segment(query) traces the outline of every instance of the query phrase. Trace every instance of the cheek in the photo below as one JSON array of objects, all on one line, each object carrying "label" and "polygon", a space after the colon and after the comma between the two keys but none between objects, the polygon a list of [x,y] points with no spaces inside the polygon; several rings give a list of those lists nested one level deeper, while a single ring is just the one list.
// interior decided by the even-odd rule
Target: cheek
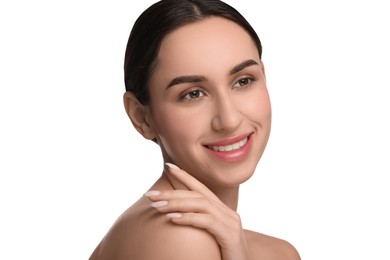
[{"label": "cheek", "polygon": [[271,120],[271,107],[270,100],[268,95],[264,95],[259,101],[259,107],[260,113],[263,119],[268,121]]},{"label": "cheek", "polygon": [[262,89],[258,92],[257,93],[250,96],[250,100],[246,100],[246,102],[244,102],[244,108],[247,114],[252,120],[262,124],[270,124],[271,118],[271,106],[268,92],[265,88],[263,89]]},{"label": "cheek", "polygon": [[155,110],[153,118],[154,126],[156,134],[161,141],[163,146],[168,150],[182,150],[186,148],[197,140],[201,134],[204,123],[198,113],[194,111],[189,110],[181,109],[177,107],[168,107],[164,108],[160,107]]}]

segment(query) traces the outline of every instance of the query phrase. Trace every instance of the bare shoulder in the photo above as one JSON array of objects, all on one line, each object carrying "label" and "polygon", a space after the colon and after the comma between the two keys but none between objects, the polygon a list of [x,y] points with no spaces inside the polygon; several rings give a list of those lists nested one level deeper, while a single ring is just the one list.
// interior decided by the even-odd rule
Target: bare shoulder
[{"label": "bare shoulder", "polygon": [[202,259],[221,259],[219,247],[214,237],[204,230],[187,226],[181,226],[171,223],[169,219],[164,215],[157,212],[149,206],[150,202],[147,200],[141,199],[137,204],[128,209],[115,223],[90,257],[90,260],[99,260],[114,259],[118,260],[133,259],[143,260],[158,259],[180,260],[185,259],[189,260]]},{"label": "bare shoulder", "polygon": [[273,260],[271,259],[280,260],[299,260],[301,259],[299,254],[295,247],[287,241],[274,237],[251,231],[245,230],[248,246],[253,259],[268,259]]},{"label": "bare shoulder", "polygon": [[[205,230],[188,226],[182,226],[171,223],[165,216],[161,216],[163,219],[158,223],[157,228],[151,236],[148,236],[148,242],[143,253],[143,258],[138,258],[140,259],[183,260],[181,259],[192,260],[197,260],[201,259],[208,260],[222,260],[219,245],[213,236]],[[150,248],[155,249],[150,252]]]},{"label": "bare shoulder", "polygon": [[136,219],[139,218],[139,221],[143,222],[142,217],[142,209],[143,199],[141,199],[129,208],[119,217],[106,234],[93,252],[89,259],[90,260],[117,259],[131,259],[131,252],[135,249],[135,245],[136,232],[138,231],[137,224],[138,220]]}]

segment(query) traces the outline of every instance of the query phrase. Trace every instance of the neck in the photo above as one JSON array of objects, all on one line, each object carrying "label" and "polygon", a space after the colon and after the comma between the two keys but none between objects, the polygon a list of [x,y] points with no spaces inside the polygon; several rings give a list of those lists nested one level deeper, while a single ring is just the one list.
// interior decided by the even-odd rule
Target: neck
[{"label": "neck", "polygon": [[[225,187],[211,188],[210,189],[223,203],[233,210],[236,211],[238,206],[239,190],[239,186],[235,186],[237,187],[228,187],[230,188]],[[180,182],[177,179],[170,175],[166,175],[164,171],[163,173],[160,180],[167,182],[171,188],[178,190],[187,190],[187,188]]]},{"label": "neck", "polygon": [[235,187],[229,188],[223,188],[219,190],[215,190],[213,191],[216,196],[226,205],[233,210],[236,211],[238,207],[239,190],[239,186]]}]

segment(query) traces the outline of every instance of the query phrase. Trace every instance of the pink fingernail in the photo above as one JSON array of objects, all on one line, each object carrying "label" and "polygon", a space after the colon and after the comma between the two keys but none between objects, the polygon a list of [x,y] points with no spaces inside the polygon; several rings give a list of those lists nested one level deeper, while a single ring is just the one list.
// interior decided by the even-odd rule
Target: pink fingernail
[{"label": "pink fingernail", "polygon": [[154,202],[150,204],[150,206],[156,208],[166,206],[168,203],[168,201],[156,201],[158,202]]},{"label": "pink fingernail", "polygon": [[173,169],[180,170],[180,168],[174,164],[170,163],[165,163],[169,168]]},{"label": "pink fingernail", "polygon": [[144,192],[144,196],[148,197],[152,196],[156,196],[161,194],[161,192],[159,191],[152,190],[150,191],[149,191],[145,193]]},{"label": "pink fingernail", "polygon": [[182,216],[182,214],[178,213],[170,213],[166,215],[168,218],[173,219],[181,218]]}]

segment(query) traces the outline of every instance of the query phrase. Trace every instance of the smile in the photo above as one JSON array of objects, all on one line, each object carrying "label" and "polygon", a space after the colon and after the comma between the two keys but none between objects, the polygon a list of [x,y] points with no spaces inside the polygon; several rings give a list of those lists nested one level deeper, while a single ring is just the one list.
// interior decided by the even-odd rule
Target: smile
[{"label": "smile", "polygon": [[215,151],[224,152],[228,152],[240,149],[242,147],[247,143],[248,139],[248,137],[247,137],[242,140],[238,142],[231,144],[227,145],[215,146],[207,146],[208,148],[213,150]]}]

